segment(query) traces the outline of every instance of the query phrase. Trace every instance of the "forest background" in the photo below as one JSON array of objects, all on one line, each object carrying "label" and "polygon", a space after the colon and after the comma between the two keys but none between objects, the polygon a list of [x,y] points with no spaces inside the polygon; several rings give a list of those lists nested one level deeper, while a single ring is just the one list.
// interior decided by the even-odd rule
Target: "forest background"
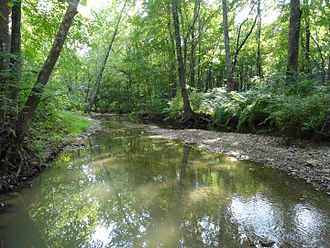
[{"label": "forest background", "polygon": [[48,144],[62,139],[66,134],[82,132],[90,123],[81,113],[94,111],[99,112],[133,113],[144,119],[164,122],[171,121],[182,127],[206,127],[220,130],[282,135],[298,138],[328,139],[330,135],[330,0],[276,0],[272,1],[256,0],[224,0],[220,1],[202,0],[110,1],[91,11],[90,3],[75,1],[36,0],[16,1],[1,0],[0,37],[1,48],[0,55],[1,98],[0,121],[1,132],[0,151],[1,170],[19,173],[23,164],[35,157],[45,159],[49,154]]}]

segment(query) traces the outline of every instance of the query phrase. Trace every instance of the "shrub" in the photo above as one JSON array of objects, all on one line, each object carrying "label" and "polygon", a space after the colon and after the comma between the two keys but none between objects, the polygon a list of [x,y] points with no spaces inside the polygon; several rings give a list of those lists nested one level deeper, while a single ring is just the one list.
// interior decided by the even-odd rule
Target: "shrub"
[{"label": "shrub", "polygon": [[[330,136],[329,126],[330,104],[330,86],[321,85],[319,82],[304,79],[294,84],[287,85],[284,80],[276,79],[278,80],[264,82],[255,87],[255,88],[245,92],[233,92],[227,93],[224,88],[215,88],[205,93],[198,92],[190,88],[190,98],[193,111],[211,115],[215,127],[224,127],[233,130],[249,132],[255,132],[259,131],[268,132],[279,132],[286,135],[302,137],[310,137],[317,134],[326,137]],[[168,102],[167,114],[174,117],[181,113],[183,108],[181,96],[179,95]]]}]

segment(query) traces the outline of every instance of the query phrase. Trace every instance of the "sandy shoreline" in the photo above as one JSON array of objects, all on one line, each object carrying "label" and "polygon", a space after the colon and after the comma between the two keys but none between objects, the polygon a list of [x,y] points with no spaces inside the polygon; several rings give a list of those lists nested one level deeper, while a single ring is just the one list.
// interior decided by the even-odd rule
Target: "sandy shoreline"
[{"label": "sandy shoreline", "polygon": [[330,194],[330,147],[325,144],[313,144],[306,141],[295,141],[288,145],[284,138],[252,134],[230,133],[203,130],[189,129],[180,130],[174,129],[165,129],[155,126],[148,126],[144,129],[153,134],[161,137],[183,141],[185,143],[193,144],[213,152],[223,153],[241,160],[248,160],[258,162],[277,169],[288,172],[292,176],[302,179],[311,184],[317,189],[326,189],[329,196]]}]

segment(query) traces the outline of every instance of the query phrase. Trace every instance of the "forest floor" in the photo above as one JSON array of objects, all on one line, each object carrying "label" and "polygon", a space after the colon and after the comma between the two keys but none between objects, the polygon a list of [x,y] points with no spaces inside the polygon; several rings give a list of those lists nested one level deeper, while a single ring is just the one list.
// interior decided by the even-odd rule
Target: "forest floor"
[{"label": "forest floor", "polygon": [[302,179],[311,184],[317,189],[323,189],[327,190],[327,194],[330,195],[330,145],[325,143],[318,144],[302,140],[295,140],[288,142],[288,139],[277,137],[261,135],[211,131],[194,129],[164,129],[157,126],[147,126],[146,130],[160,137],[179,140],[189,144],[193,144],[210,151],[226,154],[240,160],[248,160],[264,164],[271,167],[287,172],[294,177]]}]

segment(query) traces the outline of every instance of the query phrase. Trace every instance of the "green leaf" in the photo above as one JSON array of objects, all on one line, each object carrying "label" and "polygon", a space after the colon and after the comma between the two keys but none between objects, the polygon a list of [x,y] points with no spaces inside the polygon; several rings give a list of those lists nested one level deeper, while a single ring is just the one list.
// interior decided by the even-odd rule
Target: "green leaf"
[{"label": "green leaf", "polygon": [[7,2],[7,6],[11,8],[15,5],[14,4],[12,1],[8,1],[10,2]]}]

